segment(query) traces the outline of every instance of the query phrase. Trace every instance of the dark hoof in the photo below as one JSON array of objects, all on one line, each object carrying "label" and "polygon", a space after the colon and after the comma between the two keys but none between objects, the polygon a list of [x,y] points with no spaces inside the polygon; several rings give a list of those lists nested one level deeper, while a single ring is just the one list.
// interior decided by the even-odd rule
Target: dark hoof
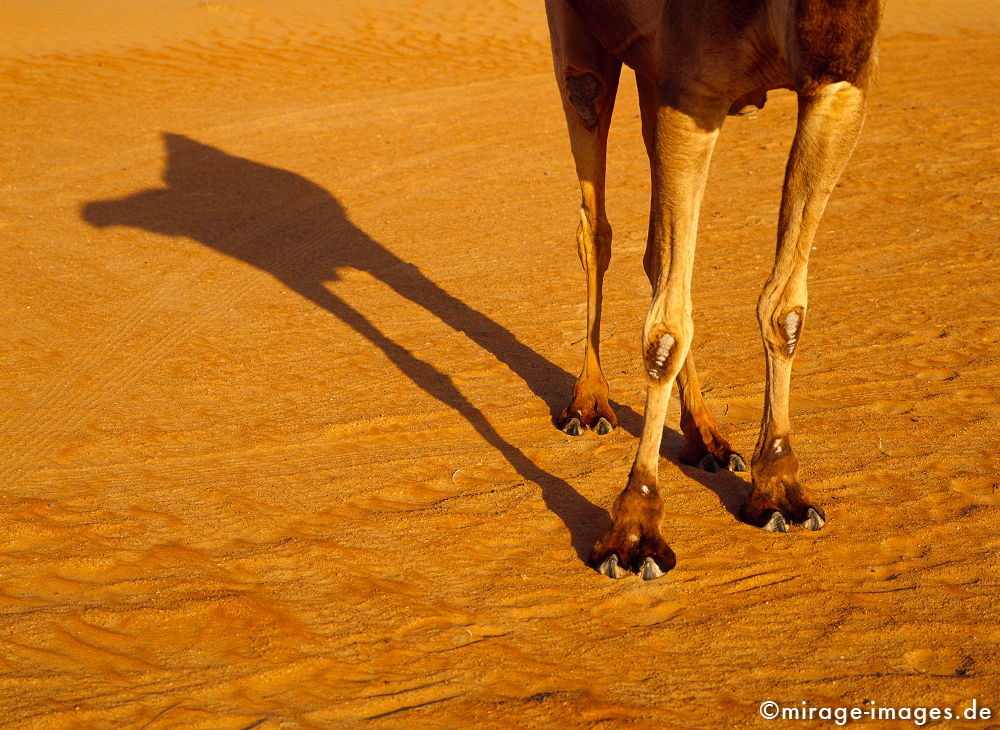
[{"label": "dark hoof", "polygon": [[617,554],[612,554],[598,567],[598,572],[610,578],[617,579],[624,577],[625,571],[619,563]]},{"label": "dark hoof", "polygon": [[639,571],[641,578],[645,581],[653,580],[662,576],[665,575],[665,571],[662,570],[656,562],[653,557],[650,556],[645,558]]},{"label": "dark hoof", "polygon": [[642,537],[633,532],[626,541],[615,539],[625,535],[606,535],[607,543],[600,541],[596,544],[588,562],[592,566],[601,574],[616,579],[624,577],[628,573],[636,573],[647,581],[661,577],[676,566],[676,555],[658,534],[643,534]]},{"label": "dark hoof", "polygon": [[605,435],[611,433],[614,427],[612,425],[605,417],[600,417],[594,427],[594,431],[599,435]]},{"label": "dark hoof", "polygon": [[815,531],[824,527],[825,523],[825,519],[823,515],[813,507],[810,507],[807,512],[805,520],[799,524],[804,528]]},{"label": "dark hoof", "polygon": [[733,453],[729,455],[727,468],[730,472],[746,472],[746,467],[745,462],[739,454]]},{"label": "dark hoof", "polygon": [[715,456],[708,452],[699,462],[699,467],[707,472],[714,473],[719,470],[719,464]]},{"label": "dark hoof", "polygon": [[786,533],[788,532],[788,525],[783,515],[779,512],[775,511],[761,528],[766,531]]},{"label": "dark hoof", "polygon": [[580,436],[583,431],[583,427],[579,418],[573,417],[562,427],[562,431],[571,436]]}]

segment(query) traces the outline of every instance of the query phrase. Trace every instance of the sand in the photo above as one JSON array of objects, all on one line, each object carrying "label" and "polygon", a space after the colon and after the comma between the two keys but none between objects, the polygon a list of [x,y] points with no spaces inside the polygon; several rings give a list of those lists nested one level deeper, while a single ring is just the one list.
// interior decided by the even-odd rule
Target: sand
[{"label": "sand", "polygon": [[[793,374],[793,437],[805,482],[820,495],[830,521],[821,533],[766,534],[735,519],[747,476],[677,467],[677,402],[669,414],[660,476],[677,568],[659,581],[604,579],[583,562],[634,457],[644,398],[638,339],[650,292],[641,265],[649,188],[633,79],[625,75],[610,141],[609,213],[616,235],[605,300],[603,359],[622,427],[608,436],[567,437],[552,426],[582,361],[585,286],[573,243],[578,195],[539,2],[236,0],[231,2],[12,0],[2,5],[0,327],[0,724],[14,728],[649,727],[765,726],[758,705],[967,707],[974,699],[1000,713],[998,406],[1000,395],[997,238],[1000,15],[996,2],[890,1],[868,124],[819,230],[810,275],[810,314]],[[695,273],[695,347],[706,397],[735,448],[749,457],[761,418],[764,368],[753,305],[770,267],[783,168],[794,124],[794,95],[775,92],[761,114],[727,121],[711,168]]]}]

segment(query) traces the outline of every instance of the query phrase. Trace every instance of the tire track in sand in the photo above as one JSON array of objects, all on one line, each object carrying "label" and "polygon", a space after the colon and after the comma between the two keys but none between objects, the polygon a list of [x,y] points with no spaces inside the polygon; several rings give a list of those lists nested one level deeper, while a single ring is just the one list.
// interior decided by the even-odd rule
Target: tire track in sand
[{"label": "tire track in sand", "polygon": [[[25,411],[10,411],[0,422],[0,432],[11,435],[7,448],[12,460],[0,465],[0,482],[12,487],[25,470],[25,463],[32,458],[40,458],[50,450],[52,443],[67,426],[74,413],[89,413],[97,404],[94,392],[81,388],[79,374],[92,372],[108,360],[109,355],[124,342],[130,341],[144,320],[159,308],[172,286],[165,284],[144,300],[129,308],[125,317],[93,339],[80,351],[68,359]],[[44,416],[36,418],[39,412],[45,412]]]},{"label": "tire track in sand", "polygon": [[[169,325],[121,366],[111,364],[113,353],[126,345],[140,343],[141,337],[136,334],[147,319],[176,297],[176,291],[185,289],[182,283],[194,280],[213,267],[205,265],[184,275],[169,277],[149,296],[129,310],[124,318],[105,330],[77,354],[71,357],[24,412],[9,414],[0,425],[0,431],[11,434],[7,449],[11,459],[0,465],[0,484],[12,488],[43,467],[60,439],[84,423],[101,404],[121,394],[160,363],[168,353],[197,334],[204,322],[231,305],[232,300],[248,289],[261,274],[251,268],[243,271],[206,306],[200,308],[198,318],[172,317]],[[101,373],[90,385],[86,383],[87,375]]]}]

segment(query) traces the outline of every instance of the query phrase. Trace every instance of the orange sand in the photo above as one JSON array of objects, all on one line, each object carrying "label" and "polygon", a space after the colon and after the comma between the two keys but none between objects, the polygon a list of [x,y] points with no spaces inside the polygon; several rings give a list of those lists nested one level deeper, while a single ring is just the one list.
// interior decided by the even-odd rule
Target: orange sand
[{"label": "orange sand", "polygon": [[[963,707],[974,698],[998,711],[998,569],[998,154],[1000,11],[993,0],[889,2],[880,76],[863,139],[828,209],[811,266],[810,316],[793,379],[794,439],[807,483],[821,495],[831,522],[821,533],[765,534],[734,519],[746,479],[664,464],[665,528],[680,564],[658,582],[603,579],[582,562],[626,476],[637,441],[643,395],[637,344],[649,293],[641,265],[648,192],[633,80],[626,76],[612,132],[608,209],[617,233],[605,307],[604,361],[623,428],[606,437],[569,438],[551,427],[582,360],[584,283],[574,248],[577,190],[539,1],[143,0],[10,0],[2,6],[0,349],[0,722],[14,728],[542,727],[759,727],[759,701]],[[753,306],[770,264],[783,168],[794,123],[794,96],[775,92],[761,115],[727,122],[712,167],[695,275],[696,349],[708,400],[735,447],[750,456],[762,407],[763,363]],[[676,403],[663,447],[666,461],[678,450]]]}]

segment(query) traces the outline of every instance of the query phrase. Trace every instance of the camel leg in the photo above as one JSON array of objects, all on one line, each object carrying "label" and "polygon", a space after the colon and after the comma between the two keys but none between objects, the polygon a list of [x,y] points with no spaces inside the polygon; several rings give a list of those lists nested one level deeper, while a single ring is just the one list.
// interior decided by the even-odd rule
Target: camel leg
[{"label": "camel leg", "polygon": [[556,76],[562,95],[572,150],[582,195],[577,238],[578,254],[586,274],[587,294],[586,344],[582,371],[573,389],[571,402],[562,412],[556,425],[570,435],[580,435],[584,428],[592,428],[600,435],[608,434],[619,423],[608,402],[609,388],[601,369],[599,354],[603,279],[610,262],[612,231],[605,213],[605,179],[607,139],[622,63],[608,54],[586,30],[572,9],[559,0],[551,0],[547,3]]},{"label": "camel leg", "polygon": [[[677,379],[681,405],[680,426],[686,440],[679,453],[679,459],[683,464],[699,466],[707,471],[715,472],[721,467],[736,472],[746,471],[744,459],[735,452],[720,432],[713,416],[703,399],[692,352],[689,350]],[[658,104],[656,86],[637,73],[636,77],[640,104],[643,137],[650,161],[654,160],[654,134]],[[653,218],[656,194],[653,190],[650,205],[650,222],[643,264],[651,285],[655,287],[657,278],[653,269],[656,260],[653,231]]]},{"label": "camel leg", "polygon": [[618,578],[627,568],[640,573],[645,580],[658,577],[674,566],[676,558],[659,531],[663,504],[657,485],[659,454],[665,417],[673,383],[682,369],[693,335],[690,289],[698,216],[711,154],[729,104],[720,99],[675,97],[674,102],[656,109],[651,161],[653,184],[652,239],[653,247],[651,266],[654,281],[652,301],[644,324],[642,350],[647,382],[647,394],[643,427],[638,450],[626,487],[617,498],[612,509],[613,522],[610,531],[595,544],[589,560],[601,573]]},{"label": "camel leg", "polygon": [[690,349],[677,379],[681,405],[680,425],[685,441],[678,455],[679,461],[684,464],[697,466],[709,472],[715,472],[722,468],[734,472],[745,472],[746,466],[743,457],[733,449],[729,443],[721,434],[717,424],[702,395],[692,353]]},{"label": "camel leg", "polygon": [[865,109],[865,91],[847,82],[837,82],[800,95],[797,129],[787,167],[780,213],[776,257],[773,270],[760,296],[757,311],[766,356],[766,398],[760,433],[752,461],[753,488],[740,513],[746,522],[775,531],[786,532],[789,521],[817,530],[825,524],[825,514],[798,481],[798,461],[790,445],[789,392],[792,362],[807,311],[807,266],[814,236],[829,196],[853,150],[862,125]]}]

